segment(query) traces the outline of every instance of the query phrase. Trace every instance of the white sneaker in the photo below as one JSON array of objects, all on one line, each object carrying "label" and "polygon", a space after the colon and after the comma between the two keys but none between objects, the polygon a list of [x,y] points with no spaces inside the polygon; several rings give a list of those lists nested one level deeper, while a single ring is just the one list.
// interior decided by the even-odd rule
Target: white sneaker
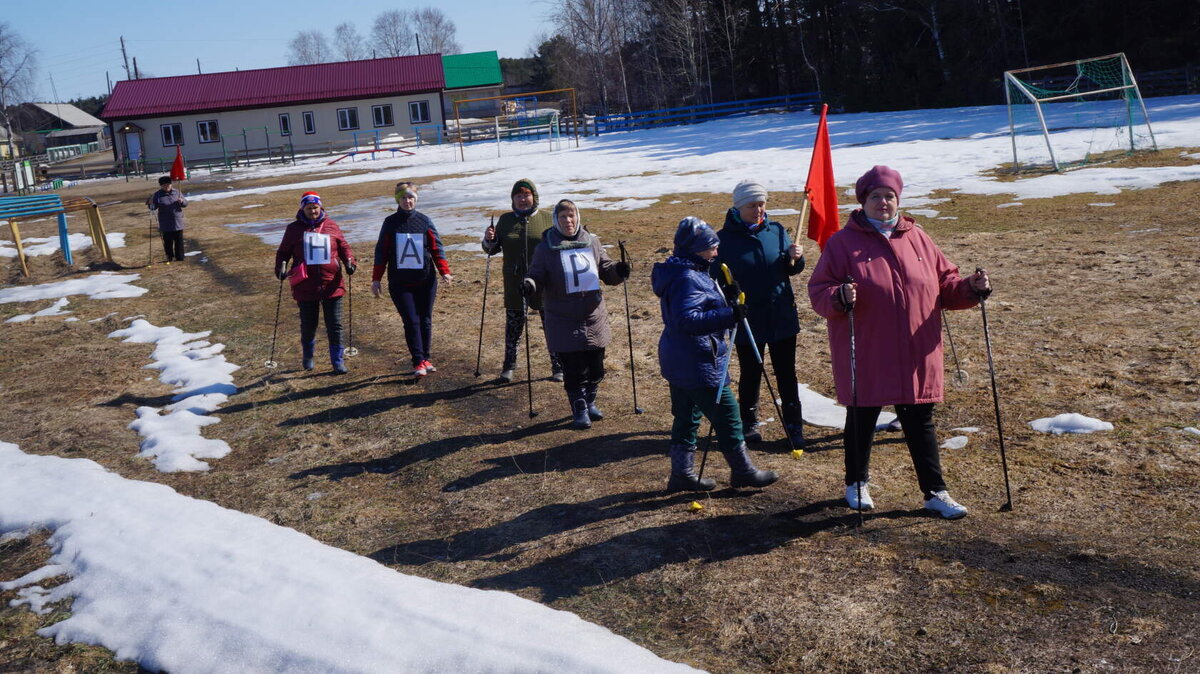
[{"label": "white sneaker", "polygon": [[514,371],[510,368],[502,371],[499,376],[502,381],[507,382],[512,382],[514,378]]},{"label": "white sneaker", "polygon": [[845,491],[845,496],[848,506],[852,509],[859,510],[859,495],[861,492],[861,510],[873,510],[875,506],[869,492],[869,482],[863,481],[846,486]]},{"label": "white sneaker", "polygon": [[427,375],[427,371],[424,361],[414,367],[413,374],[417,377],[423,377]]},{"label": "white sneaker", "polygon": [[558,371],[556,372],[552,372],[551,379],[556,382],[564,382],[564,375],[562,371]]},{"label": "white sneaker", "polygon": [[928,510],[938,513],[945,519],[957,519],[967,516],[968,509],[955,501],[945,490],[933,492],[932,497],[925,501],[924,507]]}]

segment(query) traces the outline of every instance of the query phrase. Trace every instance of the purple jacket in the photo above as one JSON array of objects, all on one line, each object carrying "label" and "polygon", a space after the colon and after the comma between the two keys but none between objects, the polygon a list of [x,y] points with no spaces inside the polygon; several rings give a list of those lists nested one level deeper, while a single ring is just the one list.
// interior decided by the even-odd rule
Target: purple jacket
[{"label": "purple jacket", "polygon": [[826,318],[838,403],[852,405],[849,353],[849,320],[836,297],[839,286],[851,275],[857,284],[857,301],[854,309],[857,371],[857,404],[863,407],[940,402],[943,396],[944,371],[940,309],[967,309],[980,301],[971,288],[924,231],[910,217],[902,216],[890,240],[875,230],[859,209],[852,213],[845,227],[829,239],[807,286],[813,310]]}]

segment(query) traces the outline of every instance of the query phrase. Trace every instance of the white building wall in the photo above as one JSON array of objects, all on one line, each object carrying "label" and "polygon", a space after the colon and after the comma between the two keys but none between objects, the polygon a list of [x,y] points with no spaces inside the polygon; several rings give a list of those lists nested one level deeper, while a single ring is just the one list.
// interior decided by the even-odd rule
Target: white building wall
[{"label": "white building wall", "polygon": [[[164,146],[161,127],[168,124],[181,124],[183,154],[188,162],[218,160],[223,157],[222,142],[200,143],[198,122],[217,121],[227,155],[232,157],[234,149],[244,155],[247,145],[255,157],[263,157],[268,143],[262,127],[269,131],[269,145],[275,153],[290,140],[296,153],[319,151],[328,152],[344,152],[354,148],[356,130],[360,147],[371,146],[378,130],[381,142],[414,139],[413,123],[410,118],[410,102],[426,101],[430,121],[416,124],[442,124],[444,120],[440,92],[429,92],[424,94],[293,105],[258,109],[170,116],[112,121],[113,129],[120,129],[128,120],[144,129],[144,157],[153,170],[155,162],[170,162],[176,157],[175,145]],[[342,108],[357,108],[358,129],[339,130],[338,111]],[[374,124],[373,105],[392,105],[392,126],[378,126]],[[315,133],[305,134],[303,112],[312,112],[315,119]],[[291,137],[280,135],[280,114],[289,114]],[[125,145],[116,138],[114,142],[124,160]],[[244,128],[247,136],[244,141],[242,136]]]}]

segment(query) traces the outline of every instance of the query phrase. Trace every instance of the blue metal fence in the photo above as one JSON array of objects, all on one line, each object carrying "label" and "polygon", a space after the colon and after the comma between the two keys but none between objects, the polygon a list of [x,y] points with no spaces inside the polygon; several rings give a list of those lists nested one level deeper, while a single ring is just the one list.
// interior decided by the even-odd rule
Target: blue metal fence
[{"label": "blue metal fence", "polygon": [[594,121],[596,134],[702,122],[715,118],[749,114],[766,110],[795,110],[811,108],[822,100],[818,91],[798,94],[718,103],[611,115],[597,116]]}]

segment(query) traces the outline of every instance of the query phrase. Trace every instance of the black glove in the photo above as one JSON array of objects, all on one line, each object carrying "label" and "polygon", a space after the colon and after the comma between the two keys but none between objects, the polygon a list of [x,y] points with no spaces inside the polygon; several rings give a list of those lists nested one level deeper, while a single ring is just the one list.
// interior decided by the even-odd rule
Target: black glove
[{"label": "black glove", "polygon": [[730,305],[733,312],[733,315],[735,322],[740,323],[745,319],[747,312],[745,304],[735,304]]},{"label": "black glove", "polygon": [[288,275],[288,271],[282,266],[275,269],[275,276],[281,281],[286,279]]},{"label": "black glove", "polygon": [[849,283],[845,283],[838,287],[838,300],[842,305],[843,311],[848,312],[854,308],[854,303],[848,300]]},{"label": "black glove", "polygon": [[741,290],[739,285],[736,281],[722,287],[722,291],[728,304],[733,305],[737,303],[738,299],[741,294]]},{"label": "black glove", "polygon": [[527,278],[522,281],[521,290],[522,297],[528,298],[532,297],[536,292],[536,283],[531,279]]},{"label": "black glove", "polygon": [[628,262],[621,261],[615,263],[614,270],[621,279],[628,279],[631,274],[631,267]]},{"label": "black glove", "polygon": [[352,260],[345,264],[346,270],[348,275],[353,276],[357,269],[357,264]]}]

